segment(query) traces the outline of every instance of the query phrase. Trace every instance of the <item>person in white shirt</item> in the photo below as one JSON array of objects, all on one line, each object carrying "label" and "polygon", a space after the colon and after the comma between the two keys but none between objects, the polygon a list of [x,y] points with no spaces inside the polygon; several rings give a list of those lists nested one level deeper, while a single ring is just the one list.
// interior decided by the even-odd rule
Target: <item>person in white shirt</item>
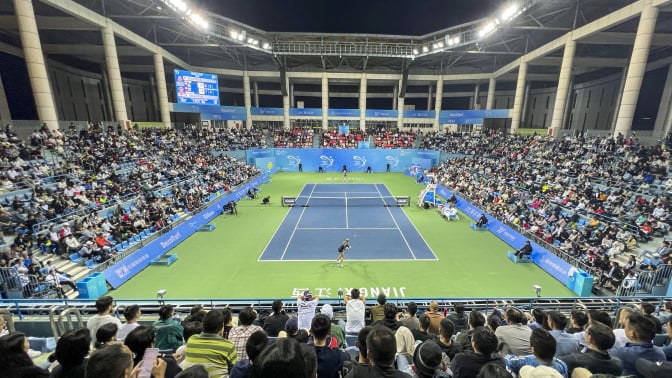
[{"label": "person in white shirt", "polygon": [[350,295],[346,295],[344,299],[346,304],[346,325],[345,330],[346,334],[358,334],[361,329],[365,326],[365,301],[366,299],[364,295],[360,295],[359,289],[353,288],[351,291]]},{"label": "person in white shirt", "polygon": [[313,317],[315,316],[315,311],[319,300],[319,296],[313,296],[309,290],[305,290],[304,293],[297,296],[298,318],[298,329],[310,329]]},{"label": "person in white shirt", "polygon": [[141,315],[141,308],[137,305],[129,305],[125,310],[123,315],[127,321],[118,329],[116,337],[117,340],[123,342],[128,334],[140,325],[138,321]]},{"label": "person in white shirt", "polygon": [[102,296],[97,300],[95,305],[98,313],[92,317],[88,320],[86,326],[90,331],[91,335],[95,335],[98,329],[105,324],[114,323],[120,328],[122,325],[120,320],[110,314],[112,310],[113,306],[113,298],[109,296]]}]

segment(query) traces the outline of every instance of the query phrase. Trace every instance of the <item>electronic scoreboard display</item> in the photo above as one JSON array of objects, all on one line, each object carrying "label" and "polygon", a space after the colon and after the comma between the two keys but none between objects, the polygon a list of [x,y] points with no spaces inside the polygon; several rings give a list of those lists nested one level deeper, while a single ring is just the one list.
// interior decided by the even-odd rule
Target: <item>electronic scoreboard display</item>
[{"label": "electronic scoreboard display", "polygon": [[177,98],[177,103],[189,104],[220,105],[219,97],[218,80],[218,76],[214,74],[203,73],[180,70],[174,70]]}]

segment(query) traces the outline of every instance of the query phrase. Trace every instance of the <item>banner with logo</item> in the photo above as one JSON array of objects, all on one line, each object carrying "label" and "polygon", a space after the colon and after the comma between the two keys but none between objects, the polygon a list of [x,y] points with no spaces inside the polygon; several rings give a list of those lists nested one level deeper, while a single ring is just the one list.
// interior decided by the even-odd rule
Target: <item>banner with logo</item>
[{"label": "banner with logo", "polygon": [[365,172],[369,165],[374,172],[385,172],[388,164],[391,172],[406,172],[410,165],[414,163],[414,159],[418,159],[424,164],[431,162],[430,167],[437,164],[440,155],[439,151],[404,149],[305,149],[274,148],[270,149],[251,149],[247,151],[247,163],[254,164],[261,158],[274,158],[277,171],[298,171],[298,164],[301,163],[304,171],[309,172],[317,172],[320,167],[325,171],[333,171],[340,172],[344,164],[349,171],[358,171]]},{"label": "banner with logo", "polygon": [[151,261],[167,253],[178,244],[196,232],[201,226],[210,222],[222,213],[223,206],[232,200],[237,201],[244,197],[250,188],[257,187],[264,183],[268,180],[268,174],[264,174],[245,184],[233,192],[221,198],[213,204],[204,210],[194,215],[189,219],[160,236],[115,264],[105,269],[103,273],[107,281],[113,288],[117,288],[151,264]]},{"label": "banner with logo", "polygon": [[284,114],[283,108],[278,108],[256,107],[251,107],[251,115],[260,116],[283,116]]}]

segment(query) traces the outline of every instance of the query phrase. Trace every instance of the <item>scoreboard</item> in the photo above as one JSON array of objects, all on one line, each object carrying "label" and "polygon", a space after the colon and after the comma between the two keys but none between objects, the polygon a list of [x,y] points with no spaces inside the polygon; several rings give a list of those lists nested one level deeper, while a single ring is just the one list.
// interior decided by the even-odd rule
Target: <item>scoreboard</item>
[{"label": "scoreboard", "polygon": [[181,70],[174,70],[177,98],[178,103],[189,104],[220,105],[219,97],[218,76],[214,74],[194,72]]}]

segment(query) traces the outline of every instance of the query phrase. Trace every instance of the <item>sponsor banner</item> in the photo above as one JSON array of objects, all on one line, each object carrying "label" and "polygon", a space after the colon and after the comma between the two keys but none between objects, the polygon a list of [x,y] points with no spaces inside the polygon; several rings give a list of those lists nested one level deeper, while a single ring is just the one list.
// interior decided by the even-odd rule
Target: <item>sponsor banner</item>
[{"label": "sponsor banner", "polygon": [[[295,298],[299,295],[302,295],[306,290],[310,290],[312,295],[316,295],[322,298],[339,298],[351,294],[352,287],[340,287],[336,288],[330,287],[317,287],[313,288],[303,287],[301,288],[293,288],[291,292],[288,296],[290,298]],[[391,298],[402,298],[406,297],[406,287],[382,286],[377,287],[365,287],[357,288],[361,294],[368,298],[373,298],[382,293]],[[339,296],[339,291],[342,294]]]},{"label": "sponsor banner", "polygon": [[321,116],[322,116],[322,109],[320,108],[290,108],[289,111],[289,116],[295,117],[308,116],[314,117]]},{"label": "sponsor banner", "polygon": [[359,118],[361,113],[359,109],[328,109],[328,116],[331,117],[355,117]]},{"label": "sponsor banner", "polygon": [[440,155],[439,151],[404,149],[344,149],[273,148],[269,149],[251,149],[247,151],[247,163],[254,164],[261,158],[275,158],[275,166],[278,171],[297,171],[299,162],[305,172],[318,171],[320,167],[325,171],[341,172],[344,164],[351,171],[359,171],[364,172],[370,166],[374,172],[385,172],[388,163],[392,172],[406,172],[415,159],[421,159],[430,160],[433,165],[437,163]]},{"label": "sponsor banner", "polygon": [[272,108],[256,107],[252,107],[251,110],[251,115],[264,116],[282,116],[284,115],[283,108]]},{"label": "sponsor banner", "polygon": [[161,122],[133,122],[133,127],[137,126],[139,128],[138,129],[159,128],[163,129],[167,127]]},{"label": "sponsor banner", "polygon": [[386,110],[366,109],[365,114],[366,118],[398,118],[398,111],[396,110]]},{"label": "sponsor banner", "polygon": [[[510,109],[491,109],[489,110],[459,110],[441,111],[439,114],[440,123],[445,124],[483,124],[482,119],[489,118],[510,118]],[[481,122],[472,122],[479,119],[481,119]]]},{"label": "sponsor banner", "polygon": [[404,118],[417,118],[434,119],[435,117],[435,111],[430,111],[410,110],[404,110],[403,115]]},{"label": "sponsor banner", "polygon": [[[568,263],[536,243],[532,240],[530,240],[533,249],[532,260],[538,266],[558,280],[569,287],[571,279],[578,269]],[[504,223],[486,213],[488,220],[488,230],[505,242],[515,250],[521,248],[528,239]],[[485,212],[481,209],[473,205],[455,193],[455,195],[458,200],[456,207],[465,214],[475,221]],[[445,199],[449,199],[453,193],[449,190],[441,185],[437,185],[436,192]],[[575,290],[571,286],[570,289]]]},{"label": "sponsor banner", "polygon": [[145,246],[134,252],[115,264],[105,269],[103,273],[107,281],[113,288],[117,288],[148,266],[150,265],[151,261],[167,253],[174,247],[197,231],[199,227],[211,221],[217,216],[221,214],[223,206],[231,200],[238,201],[246,195],[248,189],[259,186],[268,180],[268,174],[264,174],[245,184],[232,193],[222,197],[215,203],[199,213],[194,215],[189,219],[155,239]]},{"label": "sponsor banner", "polygon": [[369,149],[370,147],[370,142],[359,141],[358,144],[358,149]]},{"label": "sponsor banner", "polygon": [[468,125],[482,125],[485,119],[481,118],[470,118],[458,117],[456,118],[440,118],[439,121],[440,124],[447,124]]}]

